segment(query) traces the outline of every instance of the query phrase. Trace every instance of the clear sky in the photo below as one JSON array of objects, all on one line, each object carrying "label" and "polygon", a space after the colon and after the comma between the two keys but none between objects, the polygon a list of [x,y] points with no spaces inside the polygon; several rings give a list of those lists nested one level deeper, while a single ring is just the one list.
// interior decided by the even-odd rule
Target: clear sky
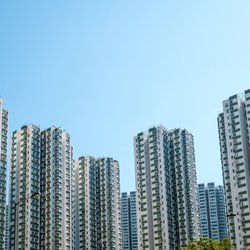
[{"label": "clear sky", "polygon": [[120,161],[121,173],[121,191],[129,191],[135,188],[134,177],[133,135],[146,130],[153,125],[162,124],[168,128],[185,128],[194,134],[198,182],[206,182],[215,181],[217,185],[222,183],[217,125],[217,115],[222,109],[222,101],[235,93],[239,93],[250,87],[250,1],[211,0],[197,1],[190,0],[168,1],[127,0],[83,1],[46,0],[40,1],[13,1],[1,0],[0,5],[0,93],[10,114],[10,132],[28,123],[39,125],[42,129],[54,125],[60,126],[68,131],[71,135],[75,158],[84,154],[96,156],[111,156]]}]

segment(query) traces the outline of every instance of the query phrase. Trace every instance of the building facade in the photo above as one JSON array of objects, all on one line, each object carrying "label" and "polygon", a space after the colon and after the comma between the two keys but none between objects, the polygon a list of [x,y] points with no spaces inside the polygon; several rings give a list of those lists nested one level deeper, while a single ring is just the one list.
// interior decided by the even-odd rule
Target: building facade
[{"label": "building facade", "polygon": [[197,177],[196,173],[195,156],[194,144],[193,139],[193,135],[184,129],[173,129],[168,132],[168,159],[170,166],[170,172],[171,188],[173,204],[173,210],[175,230],[175,247],[186,246],[190,240],[198,239],[200,234],[199,227],[198,202]]},{"label": "building facade", "polygon": [[250,247],[250,168],[250,141],[249,137],[250,127],[250,89],[239,95],[233,95],[223,102],[223,112],[219,114],[217,121],[218,121],[218,127],[220,144],[221,160],[225,193],[226,201],[227,213],[229,228],[229,233],[230,239],[235,249],[240,250]]},{"label": "building facade", "polygon": [[223,239],[228,238],[228,225],[227,220],[226,207],[225,198],[224,189],[222,185],[220,185],[216,187],[216,193],[217,209],[218,217],[219,231],[219,235],[220,239]]},{"label": "building facade", "polygon": [[51,127],[41,133],[39,128],[33,125],[25,125],[20,130],[14,131],[12,136],[11,157],[10,189],[9,233],[9,250],[14,249],[14,243],[17,249],[54,249],[59,250],[63,249],[72,250],[72,208],[72,185],[73,165],[72,148],[70,144],[70,137],[66,132],[56,127]]},{"label": "building facade", "polygon": [[147,132],[142,132],[138,134],[134,138],[135,170],[137,199],[137,221],[138,243],[138,249],[160,250],[161,249],[177,249],[181,246],[187,245],[190,240],[196,240],[199,236],[199,225],[197,191],[196,174],[194,151],[193,139],[192,135],[185,130],[180,129],[168,130],[162,126],[150,128]]},{"label": "building facade", "polygon": [[168,158],[167,141],[167,130],[161,127],[156,128],[152,128],[147,132],[139,133],[134,139],[136,188],[137,198],[137,215],[138,249],[152,250],[155,249],[175,249],[172,201],[172,195],[170,191],[170,187],[171,183],[170,178],[170,165],[167,159]]},{"label": "building facade", "polygon": [[41,159],[40,164],[41,164],[40,187],[40,208],[41,212],[40,219],[40,249],[47,250],[51,249],[60,250],[72,250],[72,212],[71,208],[72,204],[72,192],[73,170],[73,157],[69,134],[57,127],[51,127],[41,132]]},{"label": "building facade", "polygon": [[136,201],[136,193],[137,192],[133,191],[131,192],[130,193],[130,226],[131,230],[130,228],[131,235],[130,233],[131,245],[131,249],[134,250],[138,250],[138,245],[137,228],[137,218]]},{"label": "building facade", "polygon": [[121,195],[121,218],[122,238],[122,250],[137,250],[138,248],[137,233],[137,226],[136,205],[136,192],[134,191],[129,193],[123,192]]},{"label": "building facade", "polygon": [[98,212],[96,217],[97,223],[97,250],[102,250],[106,249],[115,250],[121,250],[121,225],[120,202],[120,172],[119,165],[118,161],[112,159],[108,157],[101,157],[96,160],[96,174],[97,186],[98,186],[96,194]]},{"label": "building facade", "polygon": [[95,158],[88,156],[83,156],[74,162],[75,168],[75,223],[74,229],[75,231],[75,240],[74,249],[97,249],[97,239],[96,216],[97,207],[96,204],[96,171]]},{"label": "building facade", "polygon": [[4,248],[4,238],[5,232],[4,234],[5,224],[5,214],[6,194],[6,186],[7,166],[7,149],[8,121],[8,114],[7,110],[3,109],[3,102],[1,98],[0,99],[0,249],[3,250]]},{"label": "building facade", "polygon": [[209,226],[208,207],[207,194],[207,190],[205,184],[198,184],[198,194],[199,208],[200,226],[200,231],[203,238],[206,239],[210,238]]},{"label": "building facade", "polygon": [[223,187],[218,185],[216,188],[214,183],[208,183],[207,186],[204,184],[198,184],[199,204],[200,226],[202,238],[206,239],[211,238],[216,240],[220,240],[228,237],[227,230],[227,224],[226,211],[224,194]]},{"label": "building facade", "polygon": [[207,194],[209,213],[209,219],[210,234],[211,236],[209,237],[217,240],[219,240],[219,229],[218,216],[217,207],[216,192],[214,183],[208,183],[207,186]]},{"label": "building facade", "polygon": [[10,249],[8,247],[8,234],[9,236],[8,230],[9,226],[7,225],[9,225],[8,220],[8,215],[9,207],[10,206],[6,205],[5,214],[5,238],[4,249],[6,250]]},{"label": "building facade", "polygon": [[10,191],[9,202],[10,206],[9,217],[9,248],[10,250],[14,249],[14,243],[17,249],[33,249],[31,250],[39,249],[39,218],[40,214],[39,207],[39,196],[37,197],[30,198],[32,194],[40,192],[40,129],[33,125],[25,125],[19,130],[14,131],[12,135],[10,171]]},{"label": "building facade", "polygon": [[103,250],[105,249],[116,250],[121,250],[121,225],[120,202],[120,173],[118,161],[108,157],[103,157],[96,159],[90,156],[84,156],[75,161],[75,214],[74,219],[75,249],[91,249]]}]

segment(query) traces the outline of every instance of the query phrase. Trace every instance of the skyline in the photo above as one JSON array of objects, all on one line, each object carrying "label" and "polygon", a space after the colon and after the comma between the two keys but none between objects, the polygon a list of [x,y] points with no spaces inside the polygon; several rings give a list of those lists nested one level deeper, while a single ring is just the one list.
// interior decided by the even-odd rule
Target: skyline
[{"label": "skyline", "polygon": [[[46,127],[41,128],[40,125],[35,124],[31,122],[29,123],[23,123],[20,127],[15,129],[15,130],[9,131],[9,140],[11,139],[12,133],[13,132],[16,130],[17,130],[21,129],[22,126],[31,124],[37,126],[42,130],[40,131],[44,131],[49,128],[48,127],[44,128]],[[197,183],[206,183],[206,184],[216,179],[209,178],[211,177],[209,175],[208,180],[212,180],[210,181],[199,181],[199,169],[197,166],[197,160],[196,161],[197,175]],[[97,157],[104,157],[104,155],[99,155],[99,156],[92,153],[85,153],[87,154],[81,153],[79,155],[74,157],[75,161],[78,157],[84,156],[88,156],[86,155]],[[124,192],[128,192],[136,190],[134,189],[136,188],[128,189],[129,190],[122,189],[122,180],[121,183],[121,191]],[[153,124],[153,125],[148,127],[148,129],[155,126],[161,125],[165,126],[165,124]],[[70,134],[70,133],[67,129],[62,126],[59,127],[62,128],[62,129]],[[116,158],[111,154],[112,155],[108,155],[108,157],[113,157],[114,159],[119,161],[120,160]],[[217,182],[216,185],[223,185],[222,180],[221,182]],[[73,144],[73,150],[75,156],[75,147]],[[9,165],[9,156],[8,159],[8,170],[10,166]],[[10,147],[9,145],[8,150],[9,151],[8,156],[10,153]],[[55,124],[51,124],[51,126],[58,126]],[[143,130],[137,132],[144,132],[147,130]],[[221,175],[218,179],[221,179],[222,177],[222,172]],[[171,130],[174,128],[168,128],[167,126],[167,129]],[[197,150],[196,151],[196,146],[194,143],[195,149],[195,153]],[[192,133],[192,131],[188,130],[188,132]],[[123,179],[122,176],[123,177],[121,173],[121,180]],[[195,156],[197,158],[197,152]],[[9,181],[10,180],[7,180],[7,184]],[[8,112],[10,111],[7,108]],[[184,126],[183,129],[186,129]],[[10,116],[11,116],[10,112],[9,115]],[[10,127],[11,127],[10,123],[9,126]],[[179,127],[177,128],[181,128],[183,127]],[[121,166],[121,170],[122,172],[122,168]],[[8,172],[8,176],[9,178],[9,174]],[[8,197],[7,195],[7,199],[8,201]],[[131,173],[130,171],[129,176]],[[240,94],[242,93],[237,93]],[[133,142],[132,145],[133,147]]]},{"label": "skyline", "polygon": [[[82,155],[109,156],[119,161],[121,172],[121,192],[135,190],[133,139],[135,135],[155,125],[162,124],[168,129],[180,128],[186,129],[194,135],[194,143],[196,154],[197,183],[215,182],[216,185],[222,184],[222,176],[217,125],[217,114],[223,110],[222,101],[235,94],[240,93],[249,88],[250,35],[246,31],[250,22],[249,12],[250,4],[246,0],[239,3],[223,1],[218,2],[214,1],[198,3],[193,1],[187,3],[183,1],[176,3],[160,1],[156,3],[138,1],[94,3],[69,3],[62,1],[35,3],[23,1],[15,4],[7,2],[0,3],[0,25],[2,36],[0,43],[0,94],[9,113],[9,142],[13,131],[19,129],[25,124],[33,124],[45,129],[52,125],[60,126],[68,132],[71,136],[75,159]],[[10,154],[10,146],[8,146],[8,162]]]}]

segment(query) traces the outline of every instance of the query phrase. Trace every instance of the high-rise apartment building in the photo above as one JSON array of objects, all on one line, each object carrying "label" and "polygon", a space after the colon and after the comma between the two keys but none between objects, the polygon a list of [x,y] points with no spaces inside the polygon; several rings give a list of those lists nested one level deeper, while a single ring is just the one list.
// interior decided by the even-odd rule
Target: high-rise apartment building
[{"label": "high-rise apartment building", "polygon": [[210,238],[209,225],[208,209],[207,194],[207,190],[205,184],[198,184],[198,192],[199,210],[200,227],[200,231],[203,238],[206,239]]},{"label": "high-rise apartment building", "polygon": [[216,187],[216,195],[217,209],[218,217],[219,231],[219,235],[220,239],[223,239],[228,238],[228,228],[226,210],[226,205],[225,200],[224,189],[222,185],[220,185]]},{"label": "high-rise apartment building", "polygon": [[38,193],[40,189],[40,129],[33,125],[25,125],[19,130],[14,131],[12,135],[10,173],[10,192],[9,201],[10,205],[9,218],[9,248],[10,250],[14,249],[14,243],[17,249],[39,249],[39,217],[40,213],[39,208],[39,196],[30,198],[32,194]]},{"label": "high-rise apartment building", "polygon": [[137,228],[137,218],[136,201],[136,193],[137,192],[133,191],[131,192],[130,193],[130,226],[130,230],[131,248],[133,250],[138,250],[138,245]]},{"label": "high-rise apartment building", "polygon": [[41,132],[41,156],[40,167],[41,171],[40,178],[40,236],[40,249],[46,250],[50,249],[61,250],[72,250],[72,213],[71,209],[72,201],[73,161],[72,149],[69,134],[59,128],[53,126]]},{"label": "high-rise apartment building", "polygon": [[7,144],[8,124],[8,112],[4,109],[3,108],[3,102],[1,98],[0,99],[0,250],[4,250],[4,238],[5,232],[4,234],[5,217],[5,213],[6,193],[6,186],[7,166]]},{"label": "high-rise apartment building", "polygon": [[195,152],[194,148],[193,135],[184,129],[173,129],[168,132],[168,158],[170,165],[170,169],[171,177],[170,175],[174,213],[175,237],[175,246],[183,246],[187,245],[189,241],[198,239],[200,234],[199,227],[198,202],[197,181],[195,159]]},{"label": "high-rise apartment building", "polygon": [[97,250],[102,250],[106,249],[115,250],[121,250],[121,225],[120,202],[120,170],[118,161],[112,159],[108,157],[101,157],[96,160],[96,170],[97,190],[96,194],[97,206],[98,211],[96,215],[97,225]]},{"label": "high-rise apartment building", "polygon": [[227,238],[227,223],[226,212],[223,187],[219,186],[215,187],[214,183],[208,183],[206,187],[205,184],[198,184],[199,204],[200,224],[201,234],[204,239],[213,238],[211,239],[219,240]]},{"label": "high-rise apartment building", "polygon": [[120,203],[120,173],[118,161],[108,157],[103,157],[96,159],[90,156],[84,156],[75,161],[75,215],[74,219],[75,249],[90,249],[105,250],[103,249],[117,250],[121,250],[121,226]]},{"label": "high-rise apartment building", "polygon": [[129,193],[123,192],[121,195],[121,217],[122,237],[122,250],[138,250],[137,230],[137,226],[136,205],[136,192],[134,191]]},{"label": "high-rise apartment building", "polygon": [[152,250],[165,249],[175,249],[174,229],[172,203],[170,172],[170,165],[168,159],[168,152],[167,148],[168,144],[167,130],[162,127],[152,128],[147,132],[140,132],[134,139],[135,167],[137,201],[137,215],[138,249]]},{"label": "high-rise apartment building", "polygon": [[7,225],[9,225],[8,220],[8,215],[9,207],[10,206],[6,205],[5,214],[5,238],[4,249],[7,250],[8,250],[8,233],[9,235],[8,230],[9,226]]},{"label": "high-rise apartment building", "polygon": [[[56,127],[51,127],[41,133],[39,128],[33,125],[25,125],[19,130],[13,132],[11,151],[10,193],[9,230],[9,249],[17,249],[39,249],[72,250],[72,229],[71,225],[72,221],[72,197],[72,179],[73,165],[72,148],[70,144],[70,137],[66,132]],[[37,193],[37,197],[32,196]]]},{"label": "high-rise apartment building", "polygon": [[187,245],[190,240],[196,240],[199,236],[199,226],[198,209],[197,190],[195,160],[194,152],[193,137],[188,131],[180,129],[168,130],[162,126],[150,128],[147,132],[139,133],[134,139],[135,166],[136,178],[137,204],[138,249],[150,250],[169,249],[178,249],[178,247]]},{"label": "high-rise apartment building", "polygon": [[75,249],[97,249],[97,239],[96,216],[97,207],[96,204],[96,169],[95,158],[88,156],[84,156],[74,161],[75,171],[75,220],[74,224],[75,236]]},{"label": "high-rise apartment building", "polygon": [[250,159],[250,103],[250,89],[239,95],[233,95],[223,102],[223,112],[218,115],[218,125],[220,145],[222,170],[223,174],[224,185],[226,201],[227,213],[229,228],[229,235],[232,243],[235,249],[240,250],[250,247]]},{"label": "high-rise apartment building", "polygon": [[122,250],[126,250],[130,249],[130,209],[129,211],[130,206],[129,201],[129,197],[127,193],[122,193],[121,196],[121,219],[122,237]]}]

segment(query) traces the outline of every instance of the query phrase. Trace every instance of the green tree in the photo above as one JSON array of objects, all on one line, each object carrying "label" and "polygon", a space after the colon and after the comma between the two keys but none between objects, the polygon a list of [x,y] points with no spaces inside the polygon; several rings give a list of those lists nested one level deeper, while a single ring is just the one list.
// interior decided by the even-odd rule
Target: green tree
[{"label": "green tree", "polygon": [[189,242],[187,246],[179,248],[181,249],[179,250],[231,250],[232,248],[232,246],[229,239],[224,239],[220,241],[217,241],[213,239],[209,239],[205,240],[202,237],[198,240]]},{"label": "green tree", "polygon": [[229,239],[222,239],[220,242],[220,246],[221,248],[219,249],[231,250],[232,248],[232,246]]}]

